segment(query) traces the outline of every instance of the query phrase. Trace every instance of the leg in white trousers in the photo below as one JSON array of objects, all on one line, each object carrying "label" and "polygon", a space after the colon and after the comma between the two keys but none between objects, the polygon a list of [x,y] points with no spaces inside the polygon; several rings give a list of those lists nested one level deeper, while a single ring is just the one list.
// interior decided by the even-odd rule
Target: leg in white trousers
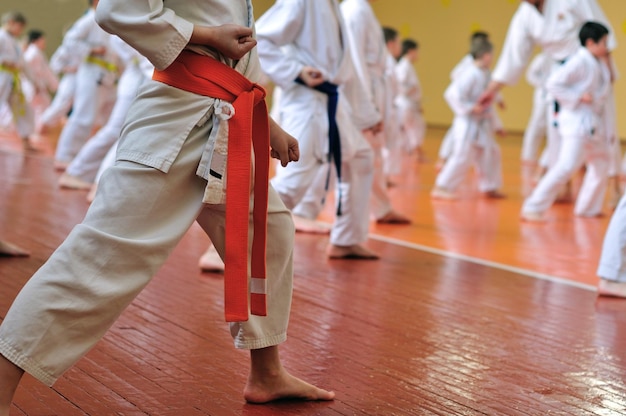
[{"label": "leg in white trousers", "polygon": [[612,217],[605,235],[601,255],[597,272],[598,276],[603,279],[626,284],[626,194],[621,199]]},{"label": "leg in white trousers", "polygon": [[521,158],[522,161],[531,162],[536,162],[542,139],[547,136],[547,115],[545,109],[544,99],[541,92],[539,92],[539,97],[537,97],[537,92],[535,92],[532,111],[523,138]]},{"label": "leg in white trousers", "polygon": [[560,190],[572,176],[586,161],[587,169],[575,207],[575,214],[581,216],[596,216],[601,214],[607,179],[608,157],[605,143],[600,140],[593,140],[580,137],[567,137],[562,140],[560,152],[557,162],[540,181],[537,186],[523,204],[522,214],[543,214],[554,203]]},{"label": "leg in white trousers", "polygon": [[126,70],[120,79],[118,86],[118,93],[116,101],[107,123],[90,139],[85,144],[67,168],[66,172],[70,175],[77,177],[86,182],[94,183],[100,165],[102,161],[111,147],[118,139],[122,129],[128,111],[137,93],[137,90],[144,77],[139,70],[135,71],[130,71]]},{"label": "leg in white trousers", "polygon": [[95,116],[98,103],[98,91],[99,87],[98,82],[100,76],[101,70],[98,66],[90,64],[82,64],[78,71],[76,81],[76,87],[73,105],[73,110],[59,138],[56,151],[55,158],[58,162],[70,163],[90,136],[94,123]]},{"label": "leg in white trousers", "polygon": [[[125,308],[152,278],[193,222],[196,219],[222,254],[224,249],[225,206],[206,206],[201,203],[206,182],[195,174],[208,134],[208,126],[192,131],[168,174],[136,163],[121,161],[107,171],[100,182],[99,191],[83,222],[74,228],[66,240],[26,285],[15,300],[0,328],[0,353],[8,359],[49,386],[97,343]],[[276,345],[285,340],[292,291],[292,253],[294,230],[290,213],[270,187],[268,226],[268,317],[251,316],[248,322],[230,324],[237,348],[256,349]]]},{"label": "leg in white trousers", "polygon": [[72,107],[76,85],[76,73],[65,73],[61,79],[56,93],[49,107],[44,112],[41,118],[41,126],[53,126],[59,123],[69,112]]},{"label": "leg in white trousers", "polygon": [[372,187],[370,203],[370,209],[373,216],[377,219],[381,218],[393,210],[388,193],[386,176],[384,170],[383,145],[384,135],[380,133],[376,134],[369,132],[365,132],[364,135],[370,145],[373,152],[373,172]]}]

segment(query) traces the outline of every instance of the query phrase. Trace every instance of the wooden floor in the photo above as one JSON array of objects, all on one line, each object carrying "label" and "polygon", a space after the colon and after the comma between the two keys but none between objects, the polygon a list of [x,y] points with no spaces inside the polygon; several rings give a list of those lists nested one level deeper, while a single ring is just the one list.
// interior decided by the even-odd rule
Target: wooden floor
[{"label": "wooden floor", "polygon": [[[436,202],[427,197],[434,181],[434,162],[418,164],[408,156],[403,162],[403,171],[391,193],[397,207],[415,221],[411,226],[372,226],[369,246],[383,256],[379,262],[323,261],[327,237],[297,234],[294,301],[288,342],[281,349],[287,367],[296,374],[337,393],[337,399],[329,403],[279,403],[262,406],[245,404],[241,394],[247,372],[247,353],[234,349],[223,318],[222,276],[198,272],[197,261],[208,241],[197,225],[191,229],[163,268],[99,344],[50,390],[27,375],[18,392],[11,415],[185,415],[592,415],[626,415],[626,301],[595,296],[595,269],[608,219],[573,219],[571,204],[552,208],[548,224],[520,224],[518,216],[523,195],[528,191],[529,176],[518,164],[520,139],[516,135],[501,140],[507,201],[479,200],[470,177],[460,202]],[[0,140],[0,236],[31,250],[30,258],[0,258],[0,319],[21,287],[53,251],[87,210],[83,192],[58,190],[50,153],[53,143],[43,141],[44,153],[24,157],[16,139],[6,134]],[[434,159],[442,130],[430,129],[426,148],[428,157]]]}]

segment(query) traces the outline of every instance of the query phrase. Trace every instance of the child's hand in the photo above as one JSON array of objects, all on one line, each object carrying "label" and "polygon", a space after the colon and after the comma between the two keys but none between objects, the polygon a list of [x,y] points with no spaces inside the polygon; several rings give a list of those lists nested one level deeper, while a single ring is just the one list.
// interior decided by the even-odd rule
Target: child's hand
[{"label": "child's hand", "polygon": [[217,50],[225,56],[232,59],[240,59],[256,46],[256,40],[252,37],[253,33],[253,29],[233,24],[224,24],[224,25],[212,27],[195,26],[189,43],[209,46]]},{"label": "child's hand", "polygon": [[272,158],[280,160],[282,166],[285,167],[290,162],[299,160],[299,146],[297,140],[282,129],[274,120],[270,118],[270,142],[271,150],[270,154]]},{"label": "child's hand", "polygon": [[502,138],[506,137],[507,134],[505,130],[501,128],[499,128],[495,130],[495,132],[497,136]]},{"label": "child's hand", "polygon": [[486,106],[482,104],[478,103],[472,107],[471,114],[474,115],[481,115],[485,110]]},{"label": "child's hand", "polygon": [[299,75],[302,80],[308,86],[312,88],[316,87],[324,82],[323,75],[320,70],[308,66],[304,66],[301,71]]}]

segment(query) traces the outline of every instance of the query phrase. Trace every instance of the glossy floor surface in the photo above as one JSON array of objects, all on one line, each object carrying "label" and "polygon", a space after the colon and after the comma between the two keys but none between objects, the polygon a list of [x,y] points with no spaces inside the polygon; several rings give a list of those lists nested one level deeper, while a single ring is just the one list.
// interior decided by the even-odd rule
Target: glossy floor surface
[{"label": "glossy floor surface", "polygon": [[[390,191],[396,207],[413,218],[412,226],[372,225],[369,246],[383,257],[377,261],[326,260],[326,236],[298,234],[296,240],[296,274],[289,340],[281,348],[286,367],[299,376],[337,392],[337,400],[327,403],[282,402],[263,406],[245,404],[241,393],[247,376],[247,353],[234,350],[223,318],[222,275],[201,273],[196,264],[208,241],[198,226],[192,227],[170,259],[99,344],[50,390],[27,375],[18,391],[11,415],[410,415],[626,415],[626,301],[595,296],[595,269],[608,219],[573,219],[571,205],[557,205],[550,211],[548,224],[520,224],[519,209],[531,176],[518,163],[520,140],[516,135],[502,140],[506,200],[483,200],[476,192],[474,179],[469,176],[460,202],[432,201],[429,197],[435,173],[433,160],[442,130],[430,129],[426,149],[430,162],[419,164],[407,155]],[[0,236],[31,251],[30,258],[0,258],[0,319],[4,316],[17,292],[86,212],[85,193],[58,189],[50,151],[54,143],[42,141],[43,153],[24,156],[17,140],[8,134],[0,137]]]}]

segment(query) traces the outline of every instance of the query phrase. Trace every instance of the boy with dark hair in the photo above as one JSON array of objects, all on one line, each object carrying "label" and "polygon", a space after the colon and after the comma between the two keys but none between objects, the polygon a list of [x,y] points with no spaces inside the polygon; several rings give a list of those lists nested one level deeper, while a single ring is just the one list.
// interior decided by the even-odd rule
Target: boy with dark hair
[{"label": "boy with dark hair", "polygon": [[580,30],[579,35],[581,46],[576,53],[572,56],[548,78],[546,89],[560,104],[558,129],[559,135],[563,138],[556,163],[549,170],[523,204],[521,216],[524,221],[544,221],[544,214],[557,198],[559,192],[575,172],[585,165],[586,169],[584,179],[575,204],[574,213],[578,216],[591,217],[601,215],[607,181],[608,159],[608,144],[602,117],[605,103],[611,84],[611,76],[606,66],[602,65],[601,60],[608,60],[608,51],[607,42],[609,31],[603,24],[595,22],[586,22]]}]

